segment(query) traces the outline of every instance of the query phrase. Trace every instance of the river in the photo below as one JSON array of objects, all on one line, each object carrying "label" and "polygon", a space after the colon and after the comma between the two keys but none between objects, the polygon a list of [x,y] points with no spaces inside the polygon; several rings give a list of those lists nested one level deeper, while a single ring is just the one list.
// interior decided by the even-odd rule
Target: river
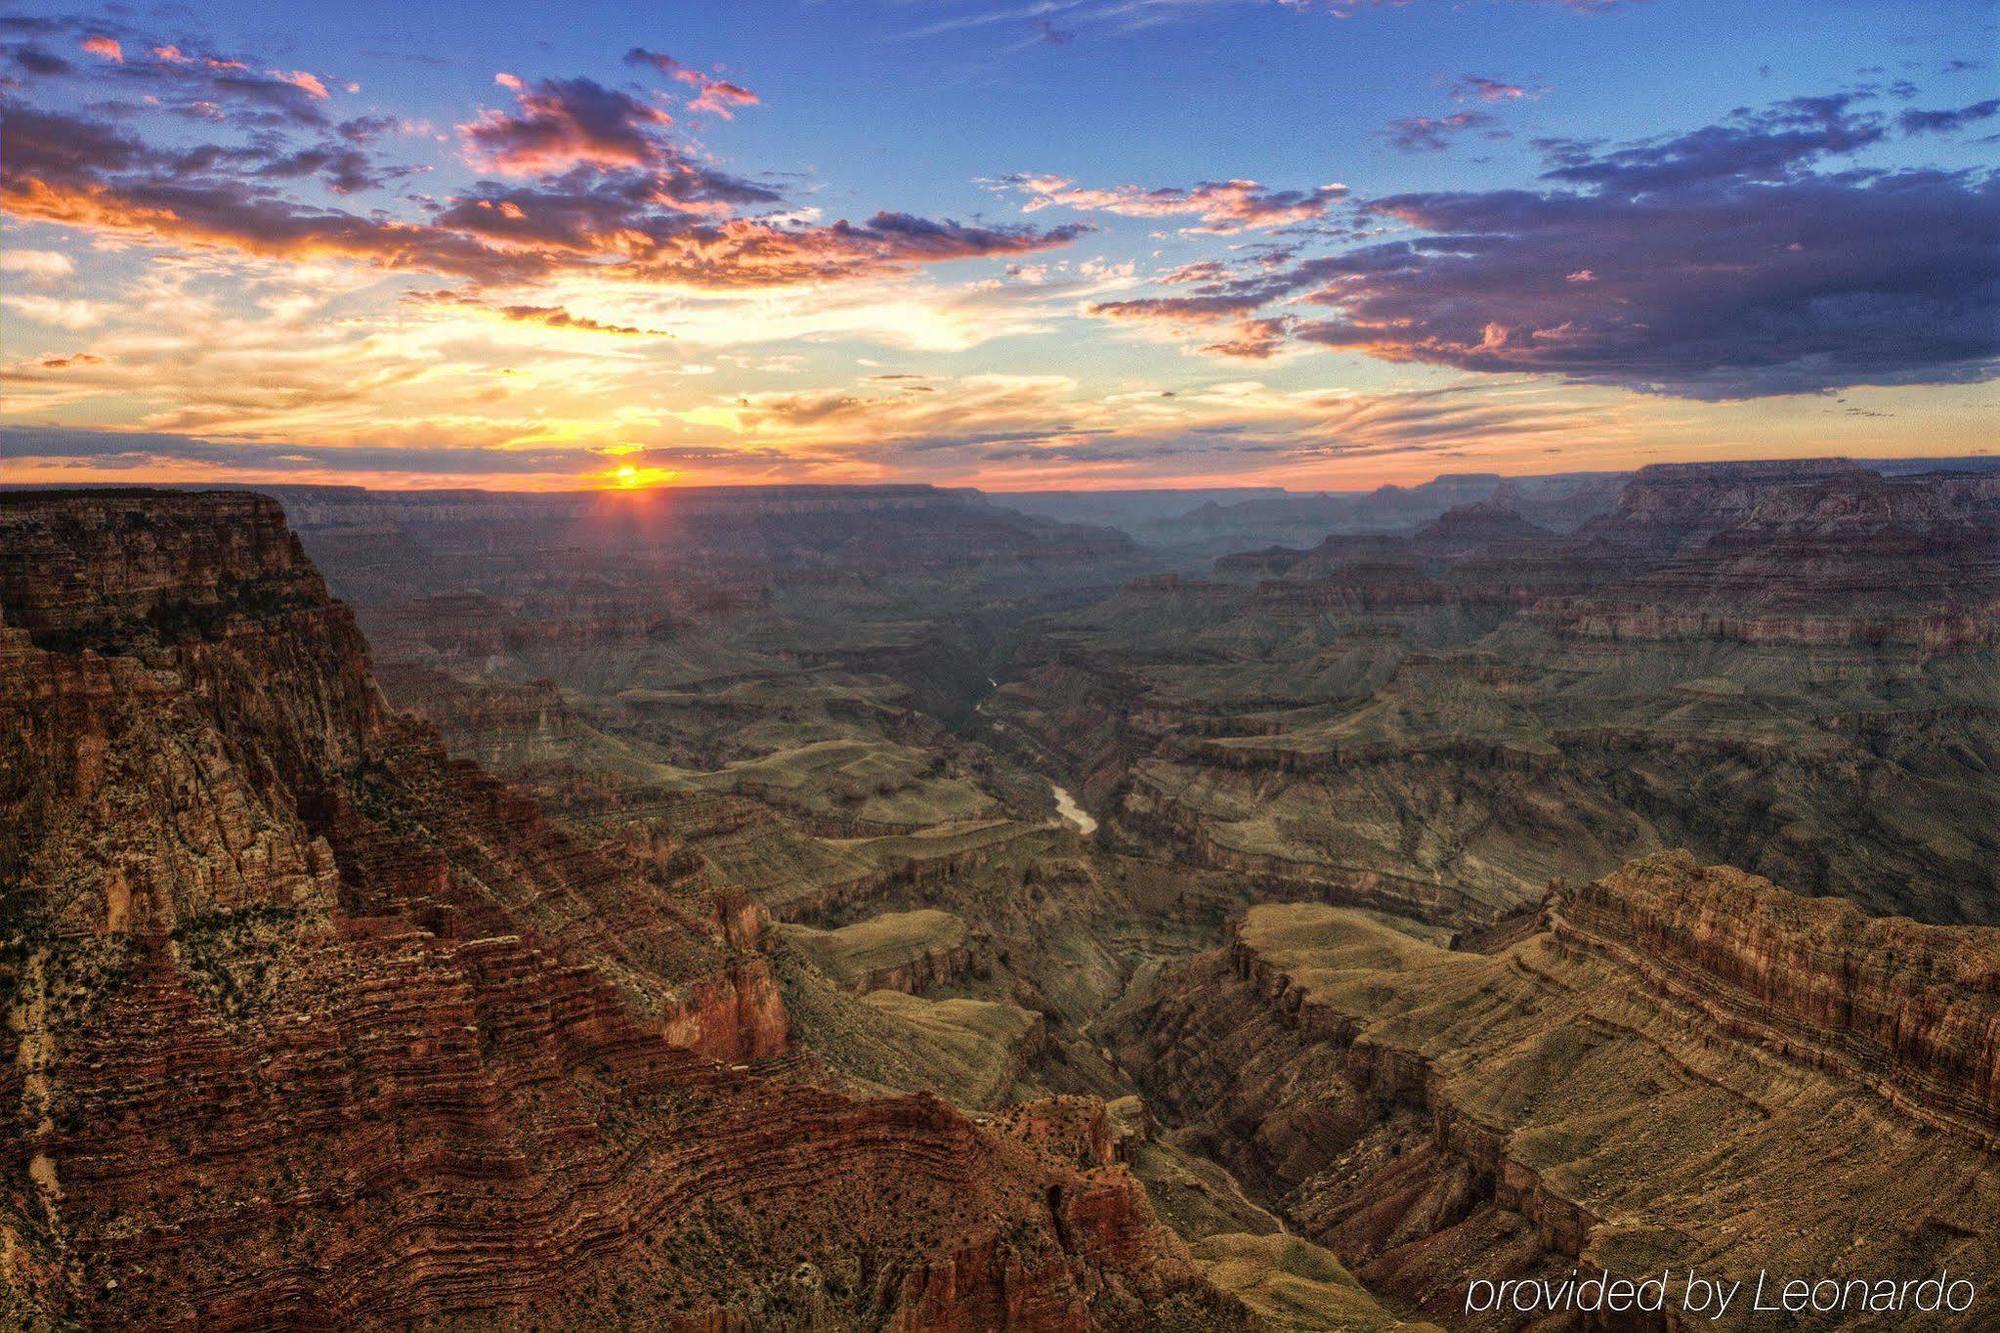
[{"label": "river", "polygon": [[1063,786],[1050,782],[1055,797],[1059,814],[1065,820],[1075,826],[1080,833],[1087,836],[1095,831],[1099,822],[1090,814],[1079,806],[1071,795]]}]

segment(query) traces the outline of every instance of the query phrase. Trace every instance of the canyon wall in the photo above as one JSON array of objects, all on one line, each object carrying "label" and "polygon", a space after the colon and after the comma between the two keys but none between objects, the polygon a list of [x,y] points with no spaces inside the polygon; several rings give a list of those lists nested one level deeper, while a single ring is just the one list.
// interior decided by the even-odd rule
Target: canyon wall
[{"label": "canyon wall", "polygon": [[760,1071],[790,1062],[789,1026],[752,903],[676,874],[673,861],[552,824],[525,794],[446,752],[435,731],[384,706],[351,615],[330,599],[270,501],[246,494],[89,493],[0,499],[0,884],[5,936],[0,953],[0,1177],[0,1316],[5,1322],[207,1328],[376,1326],[532,1316],[567,1327],[630,1322],[694,1330],[796,1323],[1080,1329],[1164,1317],[1229,1328],[1248,1316],[1208,1285],[1120,1166],[1064,1160],[998,1125],[980,1127],[934,1096],[859,1099]]},{"label": "canyon wall", "polygon": [[1120,1022],[1114,1040],[1157,1113],[1274,1199],[1307,1236],[1336,1250],[1371,1287],[1444,1316],[1460,1315],[1468,1276],[1566,1276],[1573,1267],[1632,1275],[1690,1266],[1754,1278],[1758,1271],[1877,1278],[1937,1269],[1986,1275],[2000,1259],[2000,1180],[1991,1095],[2000,1022],[2000,931],[1866,919],[1843,903],[1799,898],[1754,877],[1675,853],[1646,858],[1596,882],[1552,894],[1543,928],[1484,953],[1452,951],[1355,911],[1308,904],[1254,907],[1229,948],[1183,966]]},{"label": "canyon wall", "polygon": [[1114,845],[1174,844],[1190,862],[1254,876],[1282,893],[1375,905],[1455,927],[1484,927],[1534,902],[1549,879],[1592,880],[1630,858],[1675,845],[1862,908],[1943,923],[2000,921],[2000,710],[2000,484],[1990,474],[1933,472],[1891,477],[1839,460],[1646,467],[1627,482],[1615,509],[1566,534],[1540,528],[1492,496],[1401,534],[1333,534],[1314,548],[1265,550],[1219,562],[1215,579],[1138,579],[1106,602],[1039,623],[988,710],[1017,742],[1080,789]]}]

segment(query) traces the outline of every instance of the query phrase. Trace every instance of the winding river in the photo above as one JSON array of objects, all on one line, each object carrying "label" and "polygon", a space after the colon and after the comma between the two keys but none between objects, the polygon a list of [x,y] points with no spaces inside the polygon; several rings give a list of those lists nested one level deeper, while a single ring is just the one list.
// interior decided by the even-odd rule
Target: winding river
[{"label": "winding river", "polygon": [[1055,797],[1059,814],[1066,821],[1074,825],[1080,833],[1087,836],[1095,831],[1099,822],[1090,814],[1079,806],[1071,795],[1063,786],[1050,782]]}]

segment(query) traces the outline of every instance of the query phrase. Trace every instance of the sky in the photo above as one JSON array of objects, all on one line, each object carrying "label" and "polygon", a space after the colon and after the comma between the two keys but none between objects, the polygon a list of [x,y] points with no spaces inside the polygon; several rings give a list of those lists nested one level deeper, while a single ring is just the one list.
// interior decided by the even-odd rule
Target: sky
[{"label": "sky", "polygon": [[207,1],[198,5],[0,6],[0,481],[34,483],[231,481],[545,489],[734,483],[919,481],[1000,489],[1245,485],[1351,490],[1457,472],[1543,473],[1746,456],[1958,456],[1990,451],[2000,410],[2000,0],[1822,0],[1810,7],[1704,0],[699,0],[572,4]]}]

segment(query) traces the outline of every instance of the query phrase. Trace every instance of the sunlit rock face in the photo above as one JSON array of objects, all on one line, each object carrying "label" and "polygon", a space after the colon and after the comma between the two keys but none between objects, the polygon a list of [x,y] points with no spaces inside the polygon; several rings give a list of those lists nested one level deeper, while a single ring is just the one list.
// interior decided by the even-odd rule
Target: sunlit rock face
[{"label": "sunlit rock face", "polygon": [[1156,1114],[1175,1121],[1349,1263],[1370,1286],[1462,1324],[1467,1277],[1565,1277],[1573,1270],[1649,1275],[1671,1266],[1752,1279],[1763,1269],[1875,1279],[1938,1271],[1986,1273],[2000,1256],[1995,984],[2000,931],[1867,918],[1845,902],[1799,897],[1730,867],[1704,867],[1683,853],[1644,858],[1600,880],[1552,894],[1541,919],[1480,951],[1449,949],[1364,912],[1309,903],[1254,907],[1228,947],[1164,975],[1112,1034]]},{"label": "sunlit rock face", "polygon": [[1233,1327],[1243,1309],[1206,1285],[1122,1168],[1062,1156],[999,1124],[981,1128],[933,1096],[857,1099],[764,1074],[791,1059],[792,1035],[754,904],[683,880],[669,865],[555,826],[520,792],[446,753],[433,730],[385,707],[350,613],[326,592],[271,501],[243,494],[98,493],[0,498],[0,881],[5,909],[0,1165],[16,1186],[0,1197],[1,1322],[198,1327],[365,1326],[527,1316],[575,1328],[625,1322],[700,1329],[779,1323],[1090,1328],[1161,1310],[1194,1324]]}]

